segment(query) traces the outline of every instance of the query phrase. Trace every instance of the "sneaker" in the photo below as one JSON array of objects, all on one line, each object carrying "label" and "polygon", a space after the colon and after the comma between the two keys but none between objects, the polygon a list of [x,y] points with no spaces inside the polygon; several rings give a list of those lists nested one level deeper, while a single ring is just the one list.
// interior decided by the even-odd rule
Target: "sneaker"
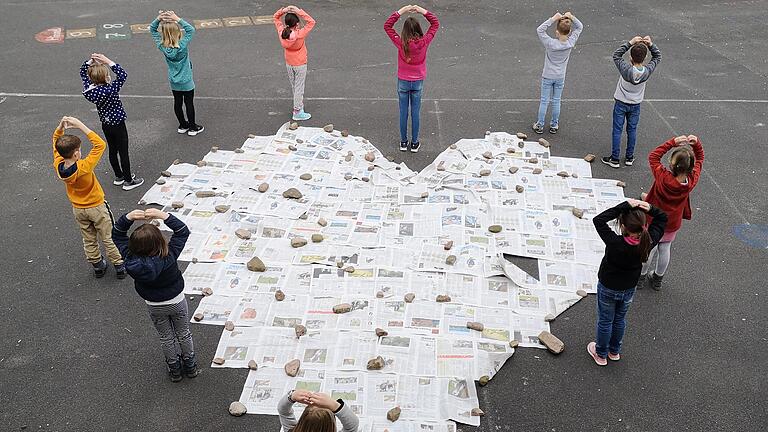
[{"label": "sneaker", "polygon": [[544,130],[543,125],[537,122],[535,122],[534,124],[533,122],[532,129],[538,134],[543,134]]},{"label": "sneaker", "polygon": [[552,134],[557,134],[558,130],[559,130],[559,126],[557,125],[552,125],[551,127],[550,125],[549,133]]},{"label": "sneaker", "polygon": [[197,366],[196,358],[194,354],[188,359],[184,359],[182,362],[182,368],[184,373],[187,378],[194,378],[198,376],[200,372],[200,370]]},{"label": "sneaker", "polygon": [[302,109],[302,110],[293,113],[292,120],[297,121],[303,121],[308,120],[311,118],[311,114],[307,113]]},{"label": "sneaker", "polygon": [[408,151],[409,146],[409,142],[407,141],[403,142],[400,142],[400,146],[399,147],[400,151]]},{"label": "sneaker", "polygon": [[411,142],[410,145],[410,150],[412,153],[416,153],[418,152],[420,147],[420,143],[418,142]]},{"label": "sneaker", "polygon": [[612,158],[608,156],[601,158],[602,162],[607,165],[611,167],[616,169],[620,168],[620,161]]},{"label": "sneaker", "polygon": [[587,351],[593,359],[597,365],[602,366],[606,366],[607,362],[606,358],[600,357],[596,352],[596,343],[594,342],[590,342],[587,346]]},{"label": "sneaker", "polygon": [[107,264],[106,260],[102,257],[100,261],[96,263],[92,263],[92,265],[94,269],[94,274],[96,278],[100,278],[104,277],[105,274],[107,269]]},{"label": "sneaker", "polygon": [[187,133],[188,136],[195,136],[200,133],[202,133],[204,131],[204,127],[199,125],[196,125],[188,130]]},{"label": "sneaker", "polygon": [[608,357],[609,360],[614,361],[618,361],[622,358],[621,357],[619,353],[614,354],[609,352]]},{"label": "sneaker", "polygon": [[167,364],[168,368],[168,372],[170,380],[175,383],[179,382],[183,379],[182,372],[182,365],[181,361],[177,361]]},{"label": "sneaker", "polygon": [[658,275],[654,272],[650,277],[648,283],[652,289],[656,291],[660,291],[661,290],[662,280],[663,276]]},{"label": "sneaker", "polygon": [[177,133],[180,134],[184,134],[188,132],[189,130],[189,128],[181,126],[179,126],[177,130]]},{"label": "sneaker", "polygon": [[124,264],[118,264],[120,265],[115,265],[116,275],[117,279],[125,279],[127,275],[126,269]]},{"label": "sneaker", "polygon": [[624,161],[624,164],[627,166],[632,166],[634,162],[634,158],[633,156],[631,157],[626,157]]},{"label": "sneaker", "polygon": [[142,178],[136,178],[134,177],[132,181],[128,182],[126,182],[122,185],[122,189],[125,191],[129,191],[136,188],[140,186],[144,183],[144,179]]},{"label": "sneaker", "polygon": [[[113,184],[117,186],[119,186],[123,184],[124,182],[124,178],[122,177],[117,177],[113,180]],[[135,179],[135,173],[132,174],[132,179]]]},{"label": "sneaker", "polygon": [[639,290],[644,289],[648,282],[648,277],[647,273],[645,274],[641,274],[636,286],[636,289]]}]

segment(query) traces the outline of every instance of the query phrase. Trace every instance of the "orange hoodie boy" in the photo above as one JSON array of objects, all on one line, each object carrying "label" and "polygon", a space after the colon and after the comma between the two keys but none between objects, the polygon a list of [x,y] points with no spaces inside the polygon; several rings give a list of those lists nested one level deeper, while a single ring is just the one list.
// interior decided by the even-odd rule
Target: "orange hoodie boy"
[{"label": "orange hoodie boy", "polygon": [[[115,266],[116,274],[119,279],[125,278],[126,274],[122,256],[112,241],[111,234],[113,223],[113,217],[104,196],[103,190],[94,173],[96,167],[106,147],[105,141],[75,117],[63,117],[53,134],[53,165],[60,180],[65,183],[67,195],[72,204],[74,215],[82,234],[84,250],[88,261],[92,264],[97,278],[103,277],[106,272],[107,264],[101,254],[98,242],[99,238],[103,244],[110,262]],[[67,128],[79,128],[88,138],[94,147],[83,160],[81,153],[81,141],[79,137],[64,133]]]}]

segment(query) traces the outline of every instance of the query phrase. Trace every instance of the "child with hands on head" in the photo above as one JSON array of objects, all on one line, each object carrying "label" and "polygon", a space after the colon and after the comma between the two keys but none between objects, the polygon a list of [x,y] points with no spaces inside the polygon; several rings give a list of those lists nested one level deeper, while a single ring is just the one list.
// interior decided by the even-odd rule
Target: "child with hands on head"
[{"label": "child with hands on head", "polygon": [[[643,264],[648,260],[649,253],[662,237],[668,216],[660,209],[644,201],[629,199],[614,207],[607,209],[592,219],[598,234],[605,243],[605,253],[599,268],[597,290],[598,318],[596,328],[596,340],[587,344],[587,351],[599,366],[607,366],[607,359],[619,361],[626,324],[626,315],[632,302]],[[619,235],[608,224],[612,220],[618,221]],[[652,223],[647,225],[647,215],[653,217]]]},{"label": "child with hands on head", "polygon": [[308,56],[305,39],[314,27],[316,22],[308,13],[298,7],[290,5],[277,10],[273,16],[273,21],[278,34],[280,43],[283,48],[287,71],[293,94],[293,105],[292,120],[299,121],[311,119],[311,114],[305,112],[303,100],[307,71]]},{"label": "child with hands on head", "polygon": [[[682,135],[671,139],[659,146],[649,154],[648,160],[654,178],[654,182],[644,199],[667,213],[669,218],[664,234],[659,243],[652,251],[649,259],[643,267],[639,288],[641,288],[648,274],[653,271],[647,279],[647,284],[656,291],[661,290],[661,282],[670,262],[671,244],[682,225],[682,219],[690,220],[692,216],[692,209],[690,203],[690,194],[697,185],[702,171],[704,160],[704,151],[700,139],[694,135]],[[672,149],[669,168],[662,165],[662,157]]]},{"label": "child with hands on head", "polygon": [[[336,432],[336,417],[340,420],[343,427],[342,432],[358,432],[359,419],[349,406],[342,399],[332,400],[327,394],[298,390],[292,390],[282,397],[278,404],[278,412],[284,432]],[[296,420],[293,408],[293,404],[298,402],[306,406],[300,418]]]},{"label": "child with hands on head", "polygon": [[[124,257],[127,273],[135,280],[135,290],[147,305],[150,317],[160,337],[161,344],[171,381],[176,382],[182,380],[182,372],[189,378],[195,378],[199,373],[195,356],[192,335],[189,327],[188,306],[183,293],[184,280],[177,264],[177,260],[183,249],[190,234],[188,227],[176,217],[160,210],[151,208],[146,210],[134,210],[120,217],[112,230],[112,238]],[[158,227],[149,222],[138,226],[128,237],[128,231],[135,221],[161,220],[174,232],[167,242]]]}]

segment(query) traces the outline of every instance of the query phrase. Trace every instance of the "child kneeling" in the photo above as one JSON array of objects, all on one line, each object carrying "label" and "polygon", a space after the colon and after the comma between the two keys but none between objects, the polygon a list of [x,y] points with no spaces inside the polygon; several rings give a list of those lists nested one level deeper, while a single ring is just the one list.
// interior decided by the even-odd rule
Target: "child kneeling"
[{"label": "child kneeling", "polygon": [[[160,210],[150,208],[146,210],[134,210],[120,217],[112,230],[112,238],[125,260],[125,266],[128,274],[134,279],[136,292],[147,302],[150,317],[160,337],[171,381],[177,382],[182,380],[182,372],[189,378],[195,378],[199,374],[194,351],[192,335],[189,327],[188,306],[183,294],[184,282],[182,275],[177,265],[177,258],[182,251],[190,234],[188,227],[176,217]],[[160,219],[174,232],[167,243],[159,228],[147,222],[135,229],[129,238],[127,233],[134,221]]]},{"label": "child kneeling", "polygon": [[[336,417],[340,420],[343,426],[342,432],[357,432],[359,423],[358,417],[342,399],[333,400],[327,394],[298,390],[292,390],[282,397],[278,404],[278,412],[283,432],[336,432]],[[297,422],[292,405],[297,402],[307,405]]]}]

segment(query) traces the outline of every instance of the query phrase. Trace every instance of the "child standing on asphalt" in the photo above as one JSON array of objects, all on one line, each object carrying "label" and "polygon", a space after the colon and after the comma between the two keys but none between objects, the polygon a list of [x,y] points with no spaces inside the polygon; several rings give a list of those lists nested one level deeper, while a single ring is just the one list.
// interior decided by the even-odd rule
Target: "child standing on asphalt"
[{"label": "child standing on asphalt", "polygon": [[[283,48],[289,80],[292,88],[293,98],[293,105],[292,120],[301,121],[311,119],[311,114],[305,112],[303,100],[307,69],[308,56],[305,39],[314,27],[316,22],[310,15],[303,10],[295,6],[288,6],[277,10],[273,17],[274,24],[278,33],[280,42]],[[285,23],[281,20],[284,15]],[[303,18],[304,24],[300,24]]]},{"label": "child standing on asphalt", "polygon": [[[103,244],[110,262],[115,266],[117,279],[125,279],[126,272],[122,256],[113,242],[110,234],[113,224],[113,217],[102,188],[94,172],[106,146],[105,142],[96,134],[75,117],[63,117],[53,134],[53,166],[60,180],[65,183],[67,195],[72,204],[75,219],[81,231],[86,258],[92,264],[96,278],[104,277],[107,269],[107,263],[100,252],[99,239]],[[76,128],[86,135],[93,146],[86,157],[82,159],[81,148],[81,141],[79,137],[64,133],[68,128]]]},{"label": "child standing on asphalt", "polygon": [[[174,11],[160,11],[158,17],[150,24],[149,31],[157,47],[164,55],[168,68],[168,77],[174,98],[174,112],[179,122],[178,133],[194,136],[204,131],[204,127],[196,123],[194,103],[194,96],[195,84],[193,80],[192,64],[189,55],[188,45],[195,34],[195,28],[184,20],[177,16]],[[186,107],[186,119],[184,112],[183,107]]]},{"label": "child standing on asphalt", "polygon": [[[282,397],[278,403],[278,412],[282,428],[286,432],[336,432],[336,417],[340,420],[343,427],[342,432],[357,432],[359,423],[358,417],[342,399],[332,400],[327,394],[317,393],[297,389],[292,390]],[[297,402],[307,405],[297,422],[292,405]]]},{"label": "child standing on asphalt", "polygon": [[[612,150],[611,156],[602,157],[601,161],[613,168],[620,168],[621,137],[626,121],[627,141],[624,164],[632,167],[634,160],[634,151],[636,143],[636,132],[640,114],[640,105],[643,100],[646,83],[661,60],[661,53],[658,47],[654,44],[649,36],[644,37],[636,36],[628,42],[624,42],[613,54],[613,60],[620,73],[614,95],[615,103],[613,113]],[[644,67],[643,63],[650,49],[652,58]],[[631,63],[624,60],[623,55],[630,50]]]},{"label": "child standing on asphalt", "polygon": [[[436,16],[419,5],[407,5],[392,13],[384,24],[384,30],[398,50],[398,93],[399,103],[400,151],[410,151],[416,153],[419,149],[420,107],[424,80],[426,76],[426,58],[428,49],[440,25]],[[430,24],[428,31],[424,35],[418,20],[412,17],[408,17],[403,24],[403,29],[399,36],[393,26],[405,12],[422,14]],[[412,125],[412,132],[410,144],[407,138],[407,128],[409,112],[409,107]]]},{"label": "child standing on asphalt", "polygon": [[[195,356],[192,335],[189,327],[188,306],[183,293],[184,280],[177,264],[177,258],[182,251],[190,234],[188,227],[174,216],[156,209],[151,208],[146,210],[134,210],[120,217],[112,230],[111,237],[125,258],[125,265],[127,272],[135,281],[135,290],[146,302],[150,317],[159,335],[171,382],[182,381],[182,372],[189,378],[195,378],[199,373]],[[173,232],[170,241],[166,241],[158,227],[146,222],[134,230],[130,237],[127,233],[134,221],[154,220],[161,219]]]},{"label": "child standing on asphalt", "polygon": [[[127,74],[122,67],[102,54],[95,53],[81,65],[80,74],[83,86],[83,95],[89,101],[95,104],[99,115],[109,151],[109,160],[114,172],[115,177],[113,184],[119,186],[124,190],[131,190],[140,186],[145,181],[141,178],[136,178],[131,172],[128,147],[128,135],[125,121],[127,117],[120,99],[119,93],[127,78]],[[110,69],[115,75],[115,79],[111,80]]]},{"label": "child standing on asphalt", "polygon": [[[537,134],[542,134],[544,130],[545,118],[551,95],[552,111],[549,131],[553,134],[558,132],[561,100],[568,61],[571,52],[583,29],[582,23],[569,12],[561,15],[559,12],[542,23],[537,29],[538,36],[545,49],[545,60],[541,80],[540,103],[537,120],[532,127]],[[557,22],[555,33],[557,38],[550,37],[547,33],[547,29]]]},{"label": "child standing on asphalt", "polygon": [[[698,137],[691,135],[683,135],[669,140],[656,148],[649,156],[649,162],[655,181],[644,199],[667,213],[669,219],[662,237],[658,245],[652,250],[650,258],[643,268],[641,279],[645,279],[652,267],[653,272],[648,279],[649,286],[658,292],[661,288],[661,283],[670,261],[671,244],[682,224],[682,219],[691,219],[692,213],[689,195],[698,183],[704,162],[704,153],[702,144]],[[662,157],[672,148],[669,170],[661,162]],[[691,145],[689,149],[685,144]],[[637,287],[642,289],[642,284]]]},{"label": "child standing on asphalt", "polygon": [[[643,201],[629,199],[614,207],[606,210],[593,218],[593,222],[599,235],[606,245],[605,254],[599,268],[597,290],[598,319],[596,329],[596,340],[588,344],[587,351],[599,367],[607,365],[607,358],[614,361],[620,360],[620,355],[626,324],[626,315],[632,302],[643,264],[648,260],[649,253],[662,237],[668,216],[661,210]],[[621,235],[617,234],[607,223],[617,219]],[[646,213],[654,218],[650,226],[646,226]]]}]

